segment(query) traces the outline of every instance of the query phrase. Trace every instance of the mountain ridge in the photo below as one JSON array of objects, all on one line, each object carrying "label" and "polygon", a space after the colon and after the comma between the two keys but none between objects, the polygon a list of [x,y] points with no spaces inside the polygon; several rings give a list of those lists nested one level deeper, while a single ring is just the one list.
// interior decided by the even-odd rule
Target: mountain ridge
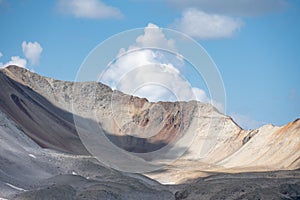
[{"label": "mountain ridge", "polygon": [[[300,120],[298,119],[281,127],[266,125],[255,130],[243,130],[230,117],[220,114],[213,106],[199,102],[150,102],[146,99],[124,94],[100,83],[90,82],[67,82],[45,77],[16,66],[11,66],[0,71],[0,199],[33,199],[121,199],[218,199],[232,196],[228,199],[246,198],[275,199],[285,198],[290,199],[299,198],[299,177],[300,159]],[[108,167],[106,163],[99,162],[83,142],[78,131],[84,130],[86,134],[94,130],[89,127],[92,123],[100,124],[109,140],[119,148],[135,155],[151,155],[138,158],[147,161],[157,161],[165,165],[152,172],[138,173],[123,172]],[[170,157],[157,157],[156,152],[168,153],[173,148],[184,149],[183,154],[172,153]],[[180,142],[186,134],[192,134],[188,141]],[[110,158],[119,159],[123,155],[109,154]],[[98,146],[105,145],[100,139]],[[83,124],[76,123],[76,119]]]},{"label": "mountain ridge", "polygon": [[[36,92],[56,107],[72,115],[76,115],[97,120],[103,127],[106,132],[112,135],[122,136],[127,135],[134,137],[146,137],[149,132],[155,134],[147,139],[154,143],[158,142],[169,143],[181,137],[181,135],[191,130],[197,133],[193,139],[197,141],[189,146],[190,153],[184,155],[184,159],[199,160],[211,163],[232,163],[225,166],[236,166],[233,158],[229,161],[229,156],[252,144],[251,140],[259,136],[263,137],[272,137],[263,132],[274,132],[278,129],[279,132],[288,136],[285,131],[294,126],[298,127],[297,119],[293,122],[281,127],[270,125],[266,125],[254,130],[244,130],[230,117],[220,114],[212,105],[194,101],[186,102],[150,102],[146,99],[132,96],[116,91],[101,83],[91,82],[79,82],[61,81],[41,76],[26,69],[20,68],[16,66],[10,66],[1,70],[5,75]],[[134,145],[140,141],[132,141],[132,144],[128,145],[120,139],[114,139],[119,146],[130,149],[134,152]],[[200,145],[202,148],[202,153],[198,151]],[[139,151],[147,152],[147,149],[140,149]],[[211,141],[212,144],[208,146],[207,141]],[[221,148],[224,153],[220,154]],[[300,166],[297,161],[296,167]],[[255,145],[261,144],[258,141]],[[292,141],[292,137],[288,141]],[[263,161],[260,165],[264,165]],[[296,137],[298,133],[296,130]]]},{"label": "mountain ridge", "polygon": [[[51,110],[56,110],[54,114],[56,118],[69,124],[72,129],[65,134],[57,135],[54,130],[50,133],[58,140],[45,142],[47,148],[62,149],[56,148],[60,140],[64,140],[72,136],[76,146],[82,146],[80,151],[74,147],[70,147],[66,152],[89,154],[81,143],[71,118],[75,115],[98,121],[106,132],[113,143],[129,152],[151,152],[162,148],[165,144],[179,141],[182,136],[188,132],[192,132],[194,139],[185,147],[189,150],[179,158],[187,162],[196,162],[207,163],[225,171],[244,171],[258,169],[263,171],[287,169],[296,169],[300,167],[299,154],[300,150],[299,131],[300,124],[298,119],[284,126],[266,125],[255,130],[244,130],[230,117],[220,114],[213,106],[196,101],[184,102],[150,102],[146,99],[132,96],[113,90],[107,86],[100,83],[90,82],[79,82],[59,81],[51,78],[43,77],[26,69],[15,66],[10,66],[0,71],[6,76],[19,83],[24,90],[35,98],[36,93],[42,96],[37,99],[46,107],[52,104]],[[278,150],[282,151],[288,147],[290,152],[282,152],[277,158],[272,155]],[[180,181],[186,173],[183,166],[182,175],[178,179],[174,178],[175,182]],[[57,130],[66,129],[64,125]],[[171,165],[169,171],[176,167]],[[33,139],[36,135],[29,134]],[[208,170],[206,165],[202,170]],[[30,120],[29,116],[25,114],[26,118]],[[38,114],[45,111],[37,111]],[[156,177],[151,173],[150,177]],[[153,134],[148,138],[149,133]],[[156,179],[162,182],[165,180]],[[111,104],[116,106],[111,108]]]}]

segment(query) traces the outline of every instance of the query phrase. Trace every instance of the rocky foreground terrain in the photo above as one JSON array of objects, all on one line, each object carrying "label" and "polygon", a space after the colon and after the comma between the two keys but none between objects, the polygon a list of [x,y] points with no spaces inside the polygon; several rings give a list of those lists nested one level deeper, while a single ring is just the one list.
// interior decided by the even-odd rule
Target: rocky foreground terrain
[{"label": "rocky foreground terrain", "polygon": [[[193,101],[189,102],[149,102],[145,99],[128,95],[115,91],[100,83],[91,82],[77,83],[60,81],[40,76],[25,69],[13,65],[0,70],[0,199],[150,199],[300,199],[300,119],[281,127],[266,125],[256,130],[243,130],[229,117],[221,114],[211,105]],[[100,163],[94,156],[94,149],[98,148],[102,151],[107,151],[104,140],[95,141],[98,146],[86,145],[82,139],[82,134],[94,134],[94,124],[99,125],[109,140],[123,151],[125,156],[112,153],[104,160],[132,159],[131,154],[138,155],[133,158],[142,163],[163,164],[163,166],[153,171],[144,171],[136,166],[127,165],[120,171],[107,167],[107,163]],[[117,163],[109,163],[113,166]]]}]

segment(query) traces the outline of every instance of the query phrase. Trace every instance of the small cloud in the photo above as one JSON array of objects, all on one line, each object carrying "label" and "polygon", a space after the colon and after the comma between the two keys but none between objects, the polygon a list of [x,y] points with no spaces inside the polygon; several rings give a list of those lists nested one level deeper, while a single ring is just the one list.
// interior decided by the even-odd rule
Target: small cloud
[{"label": "small cloud", "polygon": [[257,16],[281,11],[287,8],[289,4],[288,0],[244,0],[240,1],[234,0],[190,0],[165,0],[169,5],[176,8],[181,9],[191,8],[191,7],[202,10],[206,12],[226,15],[239,16]]},{"label": "small cloud", "polygon": [[58,0],[57,3],[57,7],[58,9],[61,13],[71,15],[77,18],[100,19],[109,18],[121,18],[123,15],[119,9],[111,6],[109,6],[98,0]]},{"label": "small cloud", "polygon": [[30,62],[30,64],[34,66],[39,64],[40,57],[43,50],[43,49],[39,43],[37,42],[29,42],[23,41],[22,45],[22,49],[25,56]]},{"label": "small cloud", "polygon": [[239,114],[232,114],[231,116],[235,122],[243,128],[246,129],[255,129],[260,127],[265,124],[262,122],[257,121],[245,115]]},{"label": "small cloud", "polygon": [[206,39],[227,38],[231,37],[242,27],[243,23],[241,20],[226,16],[215,14],[209,14],[194,8],[189,8],[182,13],[182,18],[176,20],[171,26],[173,28],[183,32],[191,36],[198,39]]},{"label": "small cloud", "polygon": [[[29,42],[23,41],[22,44],[22,50],[25,56],[25,58],[21,58],[20,56],[12,56],[9,62],[2,64],[4,63],[0,62],[0,68],[6,67],[10,65],[15,65],[23,68],[27,68],[27,60],[26,60],[27,58],[32,66],[40,64],[39,63],[40,57],[43,50],[43,49],[39,43],[37,42]],[[0,51],[0,59],[3,55]]]},{"label": "small cloud", "polygon": [[162,31],[158,26],[150,22],[144,30],[144,34],[139,36],[136,40],[136,44],[133,44],[135,45],[130,47],[132,48],[137,47],[141,48],[142,47],[148,47],[150,46],[159,47],[163,49],[167,49],[171,50],[176,51],[177,49],[175,45],[175,41],[171,39],[167,39]]},{"label": "small cloud", "polygon": [[10,65],[14,65],[25,68],[28,68],[26,67],[27,63],[26,59],[21,58],[18,56],[12,56],[10,61],[6,63],[5,64],[0,63],[0,67],[1,69],[1,64],[2,64],[2,68],[5,67],[9,66]]}]

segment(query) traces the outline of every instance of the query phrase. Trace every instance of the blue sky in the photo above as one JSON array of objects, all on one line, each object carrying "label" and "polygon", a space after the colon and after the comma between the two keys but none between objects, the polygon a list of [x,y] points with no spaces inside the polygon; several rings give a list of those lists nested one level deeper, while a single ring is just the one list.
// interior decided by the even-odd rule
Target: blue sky
[{"label": "blue sky", "polygon": [[222,76],[226,91],[227,99],[227,114],[232,115],[244,128],[253,128],[268,123],[282,125],[300,117],[300,63],[299,59],[300,45],[300,2],[284,0],[225,0],[221,2],[216,0],[188,0],[184,1],[176,0],[130,0],[124,1],[84,0],[58,0],[48,1],[26,0],[0,0],[0,24],[1,28],[0,43],[0,67],[12,62],[17,62],[42,75],[64,80],[74,80],[81,63],[93,48],[111,36],[118,33],[129,29],[146,27],[151,22],[159,27],[176,29],[189,35],[202,45],[210,55],[216,64]]}]

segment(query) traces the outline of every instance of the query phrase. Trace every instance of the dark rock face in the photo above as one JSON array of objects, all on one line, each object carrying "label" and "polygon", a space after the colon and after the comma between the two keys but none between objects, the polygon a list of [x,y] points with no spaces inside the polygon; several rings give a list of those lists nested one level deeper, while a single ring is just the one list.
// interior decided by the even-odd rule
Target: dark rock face
[{"label": "dark rock face", "polygon": [[242,142],[243,142],[243,145],[247,143],[253,136],[256,136],[254,135],[258,133],[258,130],[254,130],[252,131],[244,138]]}]

